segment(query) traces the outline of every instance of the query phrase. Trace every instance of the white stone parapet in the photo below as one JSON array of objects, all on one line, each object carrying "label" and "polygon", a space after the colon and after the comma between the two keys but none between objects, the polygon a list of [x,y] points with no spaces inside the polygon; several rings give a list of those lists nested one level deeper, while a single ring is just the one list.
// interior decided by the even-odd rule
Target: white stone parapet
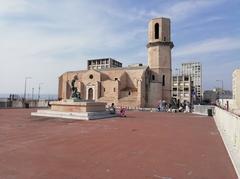
[{"label": "white stone parapet", "polygon": [[221,135],[224,142],[226,148],[228,152],[233,164],[235,169],[239,179],[240,177],[240,117],[232,113],[222,109],[218,107],[215,107],[215,114],[214,116],[215,122]]},{"label": "white stone parapet", "polygon": [[215,106],[209,105],[194,105],[193,113],[203,115],[208,115],[208,111],[210,108],[213,112],[215,108]]}]

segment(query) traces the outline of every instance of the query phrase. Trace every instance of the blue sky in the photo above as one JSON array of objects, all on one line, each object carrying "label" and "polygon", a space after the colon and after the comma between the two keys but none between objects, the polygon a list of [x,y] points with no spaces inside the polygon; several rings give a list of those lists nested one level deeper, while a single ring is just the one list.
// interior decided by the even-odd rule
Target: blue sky
[{"label": "blue sky", "polygon": [[43,83],[42,88],[42,93],[57,93],[58,80],[58,76],[67,71],[85,69],[87,59],[92,58],[111,57],[120,60],[126,66],[132,63],[142,63],[147,64],[147,26],[148,22],[151,18],[164,16],[171,18],[172,24],[172,39],[175,45],[172,52],[173,64],[173,70],[183,62],[200,61],[203,65],[203,85],[204,89],[210,89],[221,85],[215,81],[218,79],[224,80],[224,87],[231,90],[231,76],[234,69],[240,67],[240,0],[234,0],[130,0],[100,0],[43,0],[39,1],[29,0],[0,0],[0,71],[0,93],[23,93],[24,87],[24,79],[27,75],[32,77],[28,84],[28,90],[30,93],[31,87],[37,89],[39,83]]}]

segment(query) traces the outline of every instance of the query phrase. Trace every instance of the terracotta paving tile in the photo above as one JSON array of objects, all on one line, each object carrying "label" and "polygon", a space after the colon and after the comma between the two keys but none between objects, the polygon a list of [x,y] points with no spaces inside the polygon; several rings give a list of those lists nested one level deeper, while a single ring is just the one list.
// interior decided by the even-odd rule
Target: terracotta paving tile
[{"label": "terracotta paving tile", "polygon": [[152,113],[150,112],[128,112],[126,118],[119,118],[89,121],[70,121],[45,118],[34,118],[30,117],[30,112],[37,109],[0,109],[0,179],[87,179],[186,179],[236,179],[237,177],[219,133],[215,125],[213,118],[189,114]]}]

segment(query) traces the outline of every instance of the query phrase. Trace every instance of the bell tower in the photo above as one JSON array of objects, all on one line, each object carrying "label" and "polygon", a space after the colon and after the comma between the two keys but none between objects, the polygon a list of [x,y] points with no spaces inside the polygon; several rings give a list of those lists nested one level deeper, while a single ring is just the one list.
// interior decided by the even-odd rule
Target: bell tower
[{"label": "bell tower", "polygon": [[150,69],[151,74],[150,79],[149,91],[148,93],[149,95],[148,100],[149,98],[148,106],[155,106],[160,100],[164,100],[170,103],[171,97],[171,81],[172,75],[171,50],[174,46],[171,40],[171,34],[170,19],[161,17],[162,18],[157,18],[153,19],[149,22],[148,29],[148,42],[147,46],[148,54],[148,65]]}]

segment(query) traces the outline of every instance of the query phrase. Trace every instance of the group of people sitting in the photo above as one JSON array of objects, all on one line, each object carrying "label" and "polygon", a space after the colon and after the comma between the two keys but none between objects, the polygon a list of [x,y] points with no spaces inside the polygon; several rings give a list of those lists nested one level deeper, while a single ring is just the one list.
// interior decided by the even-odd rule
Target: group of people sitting
[{"label": "group of people sitting", "polygon": [[[126,117],[126,110],[128,110],[124,107],[122,107],[119,109],[119,113],[121,117]],[[110,115],[111,114],[116,114],[116,109],[114,104],[113,102],[109,108]]]},{"label": "group of people sitting", "polygon": [[[158,113],[159,112],[182,112],[187,113],[191,112],[191,107],[190,103],[186,101],[182,102],[176,101],[178,102],[172,101],[169,103],[168,103],[164,100],[160,100],[157,106]],[[126,117],[126,113],[127,109],[126,107],[121,106],[118,111],[120,116],[122,117]],[[110,107],[108,109],[110,114],[116,114],[117,112],[116,108],[113,102]]]},{"label": "group of people sitting", "polygon": [[158,111],[161,112],[182,112],[186,113],[191,112],[191,108],[190,103],[186,101],[182,102],[182,103],[178,101],[179,102],[172,101],[169,103],[168,103],[164,100],[160,100],[158,105],[157,106]]}]

